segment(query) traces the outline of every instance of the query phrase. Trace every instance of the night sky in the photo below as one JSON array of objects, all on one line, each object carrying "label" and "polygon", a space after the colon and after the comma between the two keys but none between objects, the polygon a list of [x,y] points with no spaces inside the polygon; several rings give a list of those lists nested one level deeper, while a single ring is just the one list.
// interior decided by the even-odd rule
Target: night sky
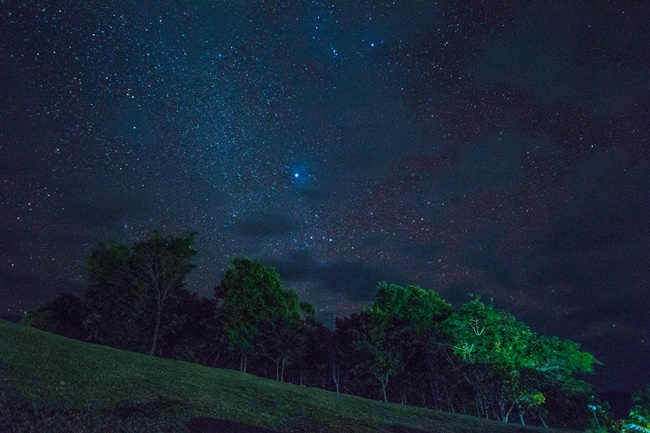
[{"label": "night sky", "polygon": [[187,286],[209,297],[234,256],[251,256],[276,267],[285,283],[314,304],[325,322],[352,313],[371,301],[378,281],[419,284],[438,293],[457,307],[473,292],[530,325],[537,333],[573,339],[605,363],[591,380],[602,390],[636,390],[650,381],[650,128],[650,2],[529,1],[286,2],[149,1],[127,2],[23,2],[1,0],[0,5],[0,302],[3,317],[16,317],[62,292],[83,293],[86,261],[94,242],[112,237],[129,242],[144,239],[153,228],[173,233],[199,231],[197,265]]}]

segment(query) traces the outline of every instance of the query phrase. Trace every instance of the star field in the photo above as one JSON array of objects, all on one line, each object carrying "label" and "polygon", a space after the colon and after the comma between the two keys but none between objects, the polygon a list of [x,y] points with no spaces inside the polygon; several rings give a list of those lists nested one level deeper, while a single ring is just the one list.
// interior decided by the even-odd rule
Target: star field
[{"label": "star field", "polygon": [[605,363],[593,380],[602,389],[630,390],[650,381],[646,364],[650,324],[649,268],[650,160],[647,149],[650,132],[649,6],[553,2],[531,5],[502,2],[276,2],[224,4],[209,2],[142,2],[137,5],[69,2],[0,2],[0,218],[0,305],[4,316],[13,318],[61,292],[81,293],[84,286],[84,262],[96,240],[114,237],[133,242],[154,229],[199,232],[197,265],[188,286],[209,297],[233,256],[252,256],[276,267],[285,281],[316,306],[323,321],[355,311],[370,302],[378,281],[421,284],[457,305],[478,293],[531,325],[537,332],[573,339]]}]

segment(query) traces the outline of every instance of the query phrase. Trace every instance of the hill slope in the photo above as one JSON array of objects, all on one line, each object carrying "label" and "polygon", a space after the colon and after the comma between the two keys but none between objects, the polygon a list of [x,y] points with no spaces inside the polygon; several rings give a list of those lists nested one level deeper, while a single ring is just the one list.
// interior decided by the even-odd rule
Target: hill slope
[{"label": "hill slope", "polygon": [[0,320],[0,431],[169,431],[263,433],[282,432],[310,432],[461,433],[554,432],[550,430],[526,428],[424,409],[388,404],[330,392],[281,383],[229,370],[213,369],[189,363],[152,357],[72,340]]}]

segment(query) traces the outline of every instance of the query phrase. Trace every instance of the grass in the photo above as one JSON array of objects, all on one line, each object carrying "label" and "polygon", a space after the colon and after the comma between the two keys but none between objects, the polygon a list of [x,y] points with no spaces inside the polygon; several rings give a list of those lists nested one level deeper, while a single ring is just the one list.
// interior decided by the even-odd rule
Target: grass
[{"label": "grass", "polygon": [[17,432],[232,432],[247,433],[302,432],[468,433],[561,432],[486,421],[475,418],[424,409],[385,403],[289,384],[285,384],[229,370],[209,368],[189,363],[152,357],[72,340],[5,321],[0,321],[0,431]]}]

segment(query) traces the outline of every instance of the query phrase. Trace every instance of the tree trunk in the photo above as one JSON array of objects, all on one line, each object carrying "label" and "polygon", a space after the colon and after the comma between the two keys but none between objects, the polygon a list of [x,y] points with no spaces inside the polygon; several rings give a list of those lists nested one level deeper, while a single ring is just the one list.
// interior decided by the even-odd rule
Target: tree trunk
[{"label": "tree trunk", "polygon": [[[515,405],[514,403],[507,412],[503,418],[503,422],[507,423],[509,419],[509,416],[512,410],[514,409]],[[502,404],[502,406],[502,412],[504,409]]]},{"label": "tree trunk", "polygon": [[548,428],[548,427],[541,413],[539,413],[538,416],[544,428]]},{"label": "tree trunk", "polygon": [[332,371],[332,378],[333,382],[335,385],[336,393],[339,393],[340,389],[340,374],[339,376],[338,372]]},{"label": "tree trunk", "polygon": [[217,365],[217,363],[221,353],[221,349],[220,348],[217,352],[217,353],[213,362],[213,367],[216,367]]},{"label": "tree trunk", "polygon": [[301,364],[300,375],[300,386],[306,386],[307,382],[307,374],[304,370],[303,366]]},{"label": "tree trunk", "polygon": [[386,375],[380,379],[380,381],[382,388],[383,399],[387,404],[387,397],[386,388],[388,381],[388,375]]},{"label": "tree trunk", "polygon": [[156,350],[157,345],[157,341],[160,327],[161,315],[161,309],[159,308],[156,315],[156,321],[154,330],[153,334],[152,343],[149,355],[154,355]]}]

